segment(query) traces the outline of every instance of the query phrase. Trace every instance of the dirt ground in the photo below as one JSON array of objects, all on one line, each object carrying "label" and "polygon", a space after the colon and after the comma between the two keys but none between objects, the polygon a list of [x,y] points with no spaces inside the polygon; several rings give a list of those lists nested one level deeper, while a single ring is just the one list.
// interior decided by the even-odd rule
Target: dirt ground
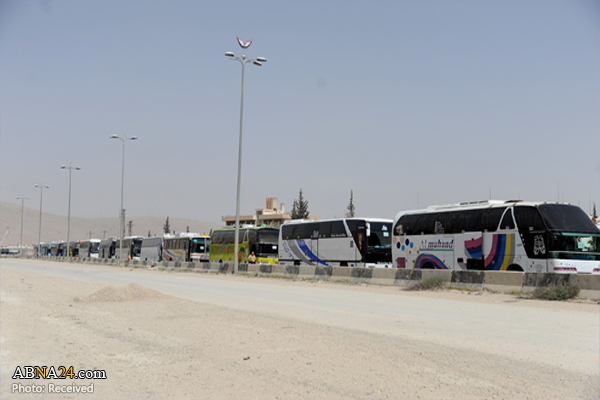
[{"label": "dirt ground", "polygon": [[[600,375],[577,374],[564,369],[477,352],[461,350],[423,341],[405,340],[353,330],[274,317],[268,314],[244,312],[175,298],[136,284],[118,286],[72,281],[1,267],[1,292],[0,325],[1,367],[0,398],[5,399],[67,399],[78,398],[121,399],[480,399],[600,399]],[[48,393],[49,384],[72,386],[72,380],[12,380],[16,367],[33,366],[73,366],[73,370],[105,370],[108,378],[77,380],[76,385],[93,385],[93,394]],[[527,306],[573,310],[599,314],[598,302],[582,301],[566,303],[527,301]],[[409,295],[469,301],[475,294],[447,292],[416,292]],[[485,293],[478,294],[477,301],[520,303],[515,296]],[[15,381],[24,385],[44,385],[44,394],[12,392]],[[261,277],[261,282],[279,285],[331,285],[339,288],[339,284],[274,280]],[[346,289],[387,292],[398,288],[357,285]],[[227,279],[248,280],[257,278],[207,275],[204,279]]]}]

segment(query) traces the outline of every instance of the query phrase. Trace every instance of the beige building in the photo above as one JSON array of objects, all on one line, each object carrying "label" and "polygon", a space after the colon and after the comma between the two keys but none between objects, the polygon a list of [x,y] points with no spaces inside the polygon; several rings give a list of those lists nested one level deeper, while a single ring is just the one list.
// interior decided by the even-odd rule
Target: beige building
[{"label": "beige building", "polygon": [[[278,203],[278,199],[274,197],[268,197],[266,200],[266,208],[256,209],[255,215],[240,215],[240,226],[246,225],[259,226],[265,225],[271,227],[279,227],[286,221],[291,220],[291,215],[285,213],[285,207],[283,202],[279,208]],[[232,216],[225,216],[221,218],[227,227],[234,227],[235,225],[236,215]]]}]

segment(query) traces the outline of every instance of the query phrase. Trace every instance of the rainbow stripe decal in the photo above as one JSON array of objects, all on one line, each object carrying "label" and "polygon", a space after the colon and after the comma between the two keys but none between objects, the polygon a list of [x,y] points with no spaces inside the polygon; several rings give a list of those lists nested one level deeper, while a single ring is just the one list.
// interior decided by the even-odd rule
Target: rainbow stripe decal
[{"label": "rainbow stripe decal", "polygon": [[437,269],[449,269],[439,258],[433,255],[427,254],[420,254],[415,260],[414,265],[414,269],[422,269],[425,264],[430,263]]},{"label": "rainbow stripe decal", "polygon": [[515,244],[512,235],[502,234],[497,235],[493,235],[493,242],[491,251],[484,261],[484,266],[485,270],[500,270],[505,271],[514,259],[514,248]]},{"label": "rainbow stripe decal", "polygon": [[464,244],[465,246],[466,251],[468,252],[469,258],[476,259],[480,259],[483,257],[482,250],[482,237],[480,236],[479,238],[471,240],[465,240]]}]

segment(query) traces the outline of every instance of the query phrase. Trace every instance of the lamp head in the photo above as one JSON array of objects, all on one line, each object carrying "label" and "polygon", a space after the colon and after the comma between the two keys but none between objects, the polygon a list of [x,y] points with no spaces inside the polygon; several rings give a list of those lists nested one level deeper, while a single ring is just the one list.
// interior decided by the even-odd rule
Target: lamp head
[{"label": "lamp head", "polygon": [[118,139],[119,137],[115,134],[114,134],[109,137],[112,139]]},{"label": "lamp head", "polygon": [[232,52],[227,52],[226,51],[225,56],[230,57],[234,57],[234,53]]}]

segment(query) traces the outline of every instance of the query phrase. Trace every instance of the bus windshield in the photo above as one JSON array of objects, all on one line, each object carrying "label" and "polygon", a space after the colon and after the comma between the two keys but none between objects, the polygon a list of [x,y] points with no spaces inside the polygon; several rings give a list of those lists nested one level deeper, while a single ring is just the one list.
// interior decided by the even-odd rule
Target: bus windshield
[{"label": "bus windshield", "polygon": [[210,243],[210,238],[195,238],[192,240],[191,247],[191,253],[203,253],[208,251],[208,247]]},{"label": "bus windshield", "polygon": [[549,233],[549,258],[571,259],[586,260],[600,260],[600,233],[589,235],[570,233]]},{"label": "bus windshield", "polygon": [[257,255],[277,255],[278,253],[278,245],[273,243],[259,243],[257,246]]},{"label": "bus windshield", "polygon": [[391,249],[391,223],[377,222],[369,222],[370,230],[370,234],[368,240],[368,249]]},{"label": "bus windshield", "polygon": [[266,228],[268,229],[262,229],[257,231],[258,235],[257,242],[260,243],[268,243],[277,244],[278,242],[278,237],[279,233],[278,229],[270,229]]},{"label": "bus windshield", "polygon": [[563,204],[541,204],[538,208],[541,215],[547,227],[551,231],[556,231],[582,233],[586,233],[599,234],[600,232],[593,222],[585,213],[582,209],[576,206]]}]

